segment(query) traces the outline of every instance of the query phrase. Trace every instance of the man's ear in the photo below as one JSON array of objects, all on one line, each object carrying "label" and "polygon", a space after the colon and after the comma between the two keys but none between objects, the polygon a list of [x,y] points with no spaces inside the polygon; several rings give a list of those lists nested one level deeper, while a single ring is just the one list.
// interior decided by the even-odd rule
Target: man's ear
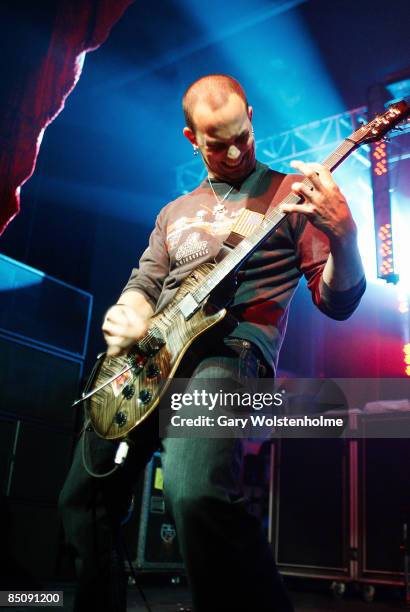
[{"label": "man's ear", "polygon": [[253,113],[253,108],[252,106],[248,106],[248,117],[250,121],[252,121]]},{"label": "man's ear", "polygon": [[192,129],[186,126],[186,127],[183,128],[183,134],[189,141],[193,146],[197,146],[197,144],[195,134]]}]

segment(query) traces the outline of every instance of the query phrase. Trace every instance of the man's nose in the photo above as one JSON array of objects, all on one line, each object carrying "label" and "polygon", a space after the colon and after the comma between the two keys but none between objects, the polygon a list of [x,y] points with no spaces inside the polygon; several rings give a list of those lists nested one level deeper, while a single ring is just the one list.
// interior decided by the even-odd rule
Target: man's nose
[{"label": "man's nose", "polygon": [[231,145],[228,149],[227,153],[227,157],[232,160],[236,160],[240,155],[240,151],[235,145]]}]

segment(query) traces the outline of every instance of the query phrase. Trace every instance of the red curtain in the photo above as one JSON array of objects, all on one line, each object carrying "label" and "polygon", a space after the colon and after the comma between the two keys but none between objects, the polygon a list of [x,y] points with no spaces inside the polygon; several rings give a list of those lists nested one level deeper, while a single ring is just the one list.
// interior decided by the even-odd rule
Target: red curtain
[{"label": "red curtain", "polygon": [[8,46],[2,60],[3,84],[3,98],[0,107],[0,235],[19,211],[20,207],[19,194],[21,185],[33,174],[44,128],[63,110],[65,100],[75,86],[80,76],[85,53],[98,47],[106,40],[113,26],[133,0],[82,0],[78,2],[71,0],[62,0],[46,3],[33,2],[31,7],[15,4],[7,13],[8,18],[0,20],[0,35]]}]

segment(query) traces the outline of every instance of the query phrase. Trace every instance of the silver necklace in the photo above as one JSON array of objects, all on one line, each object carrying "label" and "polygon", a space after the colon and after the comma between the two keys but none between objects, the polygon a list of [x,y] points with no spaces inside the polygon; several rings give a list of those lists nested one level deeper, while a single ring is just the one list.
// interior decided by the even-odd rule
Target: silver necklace
[{"label": "silver necklace", "polygon": [[218,198],[218,197],[208,176],[207,179],[212,191],[216,201],[217,201],[217,204],[220,205],[226,200],[232,191],[234,187],[232,185],[231,187],[228,191],[223,197],[222,199]]}]

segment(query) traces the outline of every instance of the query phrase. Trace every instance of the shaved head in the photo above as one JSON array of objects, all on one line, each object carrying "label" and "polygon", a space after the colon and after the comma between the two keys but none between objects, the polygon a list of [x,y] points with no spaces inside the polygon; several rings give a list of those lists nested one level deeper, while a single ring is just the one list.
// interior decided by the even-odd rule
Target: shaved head
[{"label": "shaved head", "polygon": [[195,132],[195,123],[193,117],[195,108],[199,102],[203,105],[207,105],[214,111],[227,104],[230,96],[234,93],[242,99],[246,109],[248,106],[246,95],[240,83],[230,76],[222,74],[212,74],[200,78],[189,86],[184,95],[182,101],[186,124],[191,130]]},{"label": "shaved head", "polygon": [[188,88],[183,97],[183,108],[186,120],[186,124],[182,133],[192,146],[195,152],[199,152],[208,171],[208,177],[224,181],[231,184],[241,181],[252,172],[256,165],[254,135],[252,127],[253,108],[248,105],[245,92],[239,82],[230,76],[222,74],[211,74],[198,79]]}]

